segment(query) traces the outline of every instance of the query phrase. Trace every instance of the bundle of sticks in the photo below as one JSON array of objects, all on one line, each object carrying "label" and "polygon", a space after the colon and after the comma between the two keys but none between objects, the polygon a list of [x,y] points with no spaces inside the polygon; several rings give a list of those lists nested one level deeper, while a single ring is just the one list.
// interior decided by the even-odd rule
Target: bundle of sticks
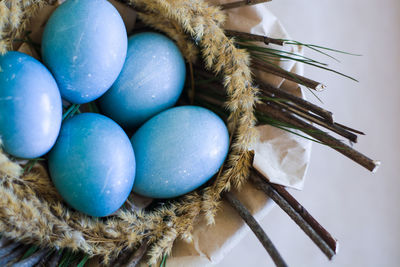
[{"label": "bundle of sticks", "polygon": [[[259,122],[262,124],[264,120],[261,117],[272,119],[287,125],[290,128],[298,130],[311,137],[316,141],[329,146],[372,172],[376,171],[380,164],[380,162],[369,158],[324,130],[328,130],[347,139],[351,143],[356,143],[359,135],[365,135],[361,131],[354,129],[334,121],[333,113],[321,107],[260,80],[255,80],[260,92],[259,98],[262,102],[256,105],[256,113],[259,114]],[[216,107],[222,108],[224,104],[224,90],[221,81],[215,80],[214,74],[208,72],[199,65],[195,65],[194,72],[199,79],[209,80],[210,82],[196,85],[196,98],[202,102],[202,100]],[[322,90],[323,87],[321,83],[300,75],[289,72],[273,64],[252,57],[252,66],[253,70],[259,70],[276,75],[290,81],[296,82],[316,90]]]},{"label": "bundle of sticks", "polygon": [[[256,105],[256,113],[259,123],[272,125],[276,122],[286,125],[288,130],[300,131],[322,144],[329,146],[372,172],[376,171],[379,166],[380,162],[369,158],[332,135],[335,134],[345,138],[352,144],[357,142],[357,135],[364,135],[364,133],[334,121],[332,112],[326,110],[310,102],[257,79],[255,82],[260,90],[260,97],[261,102]],[[338,241],[314,219],[311,215],[283,186],[270,183],[268,178],[253,168],[251,172],[250,180],[279,206],[282,210],[286,212],[289,216],[320,249],[331,260],[338,251]],[[200,66],[196,65],[194,69],[195,76],[212,82],[197,84],[194,99],[195,103],[202,104],[223,115],[223,111],[217,107],[223,107],[224,92],[221,81],[212,81],[213,75]],[[285,262],[267,235],[244,205],[231,193],[225,193],[224,198],[238,213],[251,229],[265,248],[277,266],[288,266]],[[323,84],[313,80],[287,71],[274,64],[263,61],[253,56],[251,66],[253,70],[260,70],[300,84],[317,91],[323,90]],[[227,31],[227,35],[270,44],[283,45],[281,40],[259,35],[233,31]]]},{"label": "bundle of sticks", "polygon": [[[314,218],[284,187],[279,185],[268,182],[267,178],[255,169],[252,169],[250,180],[255,184],[257,188],[261,190],[281,208],[304,232],[327,257],[331,260],[338,251],[338,241],[323,227]],[[288,266],[267,235],[245,206],[231,193],[225,193],[224,198],[238,213],[254,233],[258,239],[270,255],[276,266]]]},{"label": "bundle of sticks", "polygon": [[[320,130],[310,123],[315,123],[345,137],[353,142],[357,142],[357,137],[356,133],[362,134],[361,132],[334,122],[332,113],[321,108],[303,99],[290,94],[282,90],[269,85],[260,83],[261,95],[266,97],[264,101],[256,106],[256,112],[274,119],[291,125],[323,143],[328,145],[362,165],[371,170],[375,170],[377,166],[376,162],[368,158],[329,134]],[[274,202],[287,213],[290,217],[313,241],[330,260],[337,253],[337,242],[307,211],[283,186],[270,183],[269,179],[253,168],[251,174],[250,180],[261,190],[267,194]],[[232,193],[226,193],[225,198],[235,209],[253,231],[271,256],[277,266],[286,266],[284,261],[274,246],[260,226],[245,207]],[[195,102],[199,104],[205,104],[210,108],[223,107],[223,101],[219,100],[224,93],[221,83],[217,82],[210,84],[200,84],[196,86],[195,98]],[[197,66],[196,65],[194,73],[204,79],[210,79],[212,74]]]}]

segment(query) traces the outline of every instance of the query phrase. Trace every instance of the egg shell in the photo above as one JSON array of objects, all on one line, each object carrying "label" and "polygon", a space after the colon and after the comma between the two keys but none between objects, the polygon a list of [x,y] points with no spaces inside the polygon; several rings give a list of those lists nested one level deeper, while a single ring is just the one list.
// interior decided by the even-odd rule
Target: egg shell
[{"label": "egg shell", "polygon": [[98,217],[106,216],[116,211],[125,201],[130,194],[135,177],[135,156],[129,138],[118,124],[103,115],[92,113],[83,113],[66,120],[61,127],[60,135],[54,147],[49,154],[48,164],[51,178],[58,191],[66,202],[75,209],[87,214]]},{"label": "egg shell", "polygon": [[54,11],[47,23],[42,38],[42,54],[43,60],[55,77],[59,86],[62,97],[72,103],[81,104],[95,100],[107,91],[119,75],[126,57],[127,47],[127,35],[125,26],[120,15],[113,5],[105,0],[67,0]]},{"label": "egg shell", "polygon": [[183,106],[170,109],[159,114],[148,121],[130,138],[135,151],[137,171],[133,191],[141,195],[156,198],[170,198],[185,194],[199,187],[212,177],[220,168],[228,152],[229,146],[229,134],[224,122],[214,113],[204,108],[193,106]]},{"label": "egg shell", "polygon": [[39,157],[48,152],[54,144],[59,133],[62,119],[62,106],[61,97],[56,82],[51,74],[44,65],[32,57],[19,52],[10,51],[4,55],[0,55],[0,135],[5,151],[16,157],[29,159]]},{"label": "egg shell", "polygon": [[173,106],[177,101],[182,92],[185,81],[186,71],[184,59],[179,49],[172,40],[163,35],[152,32],[146,32],[133,35],[129,39],[127,57],[123,68],[118,78],[111,88],[100,98],[100,104],[102,112],[126,128],[133,128],[139,126],[147,120],[160,112]]}]

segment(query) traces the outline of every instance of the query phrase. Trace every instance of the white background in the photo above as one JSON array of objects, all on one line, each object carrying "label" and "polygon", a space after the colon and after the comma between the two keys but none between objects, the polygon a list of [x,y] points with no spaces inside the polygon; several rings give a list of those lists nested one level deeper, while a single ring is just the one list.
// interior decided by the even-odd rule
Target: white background
[{"label": "white background", "polygon": [[[394,0],[373,1],[357,0],[348,1],[344,0],[274,0],[267,4],[278,17],[293,38],[297,40],[363,54],[362,58],[339,55],[340,65],[328,59],[335,68],[360,80],[359,83],[309,67],[305,68],[306,76],[322,82],[327,85],[326,90],[319,94],[324,103],[324,107],[334,112],[336,121],[356,128],[366,132],[367,136],[361,136],[355,148],[371,157],[382,161],[382,165],[376,174],[372,174],[343,156],[329,148],[314,143],[305,189],[301,191],[290,191],[322,225],[326,227],[340,242],[340,252],[331,263],[288,216],[277,207],[260,223],[290,266],[352,266],[400,266],[400,85],[400,1]],[[243,266],[273,266],[272,260],[251,232],[218,266],[222,267]],[[316,57],[311,51],[306,51],[306,55]],[[308,94],[309,100],[314,98]]]}]

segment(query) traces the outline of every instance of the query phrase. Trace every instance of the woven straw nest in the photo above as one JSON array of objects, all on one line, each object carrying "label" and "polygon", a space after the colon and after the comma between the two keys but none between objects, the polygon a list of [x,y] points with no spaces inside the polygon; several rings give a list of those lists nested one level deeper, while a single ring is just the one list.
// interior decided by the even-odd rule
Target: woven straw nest
[{"label": "woven straw nest", "polygon": [[[227,97],[226,107],[230,112],[228,126],[231,136],[231,148],[223,169],[208,187],[191,193],[148,212],[141,211],[135,212],[121,209],[113,216],[103,219],[92,218],[71,209],[63,202],[53,186],[45,168],[37,164],[30,172],[23,174],[22,166],[0,151],[0,232],[4,236],[22,242],[52,248],[69,248],[79,250],[91,256],[102,255],[104,263],[108,263],[128,248],[137,248],[144,239],[150,244],[148,252],[149,264],[153,264],[164,254],[170,252],[175,239],[180,238],[190,241],[192,229],[199,216],[205,216],[208,222],[212,224],[222,193],[234,187],[239,188],[248,176],[251,159],[251,153],[247,150],[254,136],[255,117],[253,111],[256,100],[257,89],[252,86],[252,79],[249,67],[249,55],[244,51],[236,48],[232,39],[226,37],[221,27],[225,17],[219,8],[198,0],[127,0],[126,4],[131,5],[137,10],[139,18],[146,24],[166,34],[178,44],[188,63],[203,62],[208,69],[223,76]],[[13,49],[13,41],[23,34],[31,18],[44,6],[54,1],[36,0],[10,0],[0,2],[0,49],[2,53]]]}]

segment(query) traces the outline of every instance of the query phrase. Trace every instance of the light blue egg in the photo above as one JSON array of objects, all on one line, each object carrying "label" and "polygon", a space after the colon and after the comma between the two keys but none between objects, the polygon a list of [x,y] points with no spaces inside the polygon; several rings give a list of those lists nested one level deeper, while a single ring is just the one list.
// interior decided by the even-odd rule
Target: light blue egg
[{"label": "light blue egg", "polygon": [[51,178],[58,191],[66,202],[74,208],[89,215],[100,217],[109,215],[117,210],[124,203],[131,191],[135,176],[135,156],[128,137],[119,125],[110,119],[102,115],[93,113],[84,113],[75,116],[65,121],[62,126],[59,137],[54,147],[49,154],[48,164]]},{"label": "light blue egg", "polygon": [[173,106],[177,101],[182,91],[185,81],[186,72],[184,59],[180,51],[173,41],[161,34],[150,32],[134,34],[129,40],[127,58],[123,68],[118,78],[112,87],[100,100],[101,110],[108,116],[124,127],[131,128],[139,126],[147,120],[162,111]]},{"label": "light blue egg", "polygon": [[107,91],[118,77],[126,57],[127,47],[127,35],[125,26],[121,17],[116,9],[106,0],[68,0],[55,10],[46,25],[42,40],[42,55],[44,62],[53,74],[57,81],[63,98],[73,103],[80,104],[95,100]]},{"label": "light blue egg", "polygon": [[49,151],[54,144],[59,133],[62,117],[62,106],[61,97],[56,82],[50,72],[37,60],[23,53],[10,51],[4,55],[0,56],[0,135],[5,151],[14,156],[20,158],[34,158],[42,156]]},{"label": "light blue egg", "polygon": [[131,139],[132,145],[135,151],[137,171],[133,191],[141,195],[156,198],[172,198],[190,192],[203,184],[213,176],[220,168],[228,152],[229,146],[229,134],[223,121],[214,113],[204,108],[193,106],[183,106],[170,109],[159,114],[148,121],[137,131]]}]

